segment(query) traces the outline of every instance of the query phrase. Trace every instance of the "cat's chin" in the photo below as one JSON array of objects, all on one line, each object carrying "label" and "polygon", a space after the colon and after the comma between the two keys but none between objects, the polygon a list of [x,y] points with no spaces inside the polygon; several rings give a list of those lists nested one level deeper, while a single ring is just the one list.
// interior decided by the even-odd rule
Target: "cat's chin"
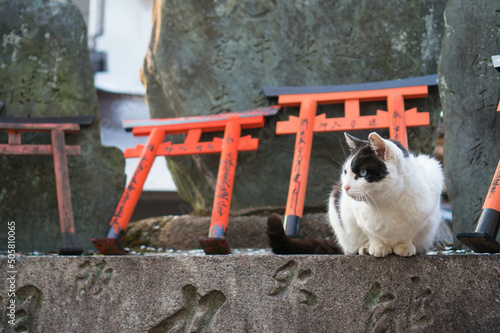
[{"label": "cat's chin", "polygon": [[347,193],[348,196],[356,201],[360,202],[364,201],[364,198],[361,196],[355,196],[357,195]]}]

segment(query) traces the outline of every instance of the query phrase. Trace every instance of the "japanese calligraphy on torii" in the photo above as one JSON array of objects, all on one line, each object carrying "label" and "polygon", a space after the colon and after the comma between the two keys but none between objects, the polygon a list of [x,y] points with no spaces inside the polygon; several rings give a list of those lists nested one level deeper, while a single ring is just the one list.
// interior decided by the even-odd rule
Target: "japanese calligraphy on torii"
[{"label": "japanese calligraphy on torii", "polygon": [[[148,136],[147,146],[139,145],[125,151],[125,158],[139,157],[140,161],[133,176],[124,193],[110,223],[110,227],[105,237],[96,238],[92,240],[100,254],[126,254],[118,241],[122,231],[126,228],[141,193],[144,183],[156,156],[177,156],[197,154],[221,153],[211,225],[208,236],[199,240],[207,253],[210,244],[205,247],[206,242],[213,244],[213,239],[225,243],[225,231],[228,220],[238,151],[256,151],[258,146],[258,139],[250,136],[241,136],[241,129],[264,127],[265,121],[265,116],[274,116],[280,109],[279,105],[242,112],[178,118],[124,121],[125,129],[132,129],[132,133],[136,136]],[[184,143],[177,144],[163,141],[166,135],[186,134]],[[210,141],[200,141],[203,132],[224,132],[224,138],[217,137]],[[224,248],[226,252],[213,252],[220,254],[226,254],[228,246],[210,248],[217,249]]]}]

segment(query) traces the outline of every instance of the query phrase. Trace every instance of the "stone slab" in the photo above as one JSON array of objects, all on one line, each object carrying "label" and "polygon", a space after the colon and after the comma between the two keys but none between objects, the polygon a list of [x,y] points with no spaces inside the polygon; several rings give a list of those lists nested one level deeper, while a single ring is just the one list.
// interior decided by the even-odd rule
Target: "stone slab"
[{"label": "stone slab", "polygon": [[[6,315],[9,283],[0,284],[0,331],[55,332],[297,332],[498,332],[500,318],[500,255],[477,255],[417,256],[409,258],[390,256],[383,259],[365,256],[286,256],[264,255],[203,256],[162,256],[18,257],[15,277],[18,317],[15,327],[9,325]],[[9,274],[6,269],[1,269],[0,278],[5,282]],[[7,267],[7,256],[0,257],[0,267]]]}]

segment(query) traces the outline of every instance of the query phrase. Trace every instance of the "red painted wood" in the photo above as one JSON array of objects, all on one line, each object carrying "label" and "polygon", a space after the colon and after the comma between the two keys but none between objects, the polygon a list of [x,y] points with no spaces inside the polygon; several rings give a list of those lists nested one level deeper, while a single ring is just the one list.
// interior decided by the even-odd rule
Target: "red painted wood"
[{"label": "red painted wood", "polygon": [[[162,143],[157,150],[156,156],[182,156],[196,154],[211,154],[220,153],[222,150],[222,146],[223,138],[214,138],[213,141],[205,142],[191,142],[191,144],[172,144],[171,141]],[[253,151],[258,149],[258,138],[253,138],[249,135],[241,138],[238,142],[238,151]],[[135,158],[140,157],[145,146],[140,144],[133,148],[125,149],[124,156],[127,158]]]},{"label": "red painted wood", "polygon": [[[194,129],[201,129],[205,132],[211,132],[224,131],[227,123],[229,119],[207,120],[206,122],[184,123],[169,125],[151,126],[133,127],[132,133],[136,136],[147,136],[155,128],[163,129],[167,135],[180,134],[186,133]],[[263,127],[265,121],[264,116],[256,116],[254,117],[237,118],[242,129],[257,128]]]},{"label": "red painted wood", "polygon": [[350,99],[345,101],[344,105],[345,109],[345,117],[350,120],[351,119],[355,119],[360,117],[360,103],[359,99]]},{"label": "red painted wood", "polygon": [[152,131],[146,144],[146,148],[142,150],[138,165],[118,204],[110,223],[114,235],[119,235],[127,226],[137,203],[142,192],[143,187],[149,172],[152,166],[156,156],[156,152],[159,146],[163,141],[165,137],[165,132],[161,129],[157,128]]},{"label": "red painted wood", "polygon": [[389,112],[390,124],[389,129],[391,138],[396,140],[400,142],[408,150],[408,143],[406,125],[405,118],[405,114],[404,101],[403,96],[399,95],[391,95],[387,97],[388,114]]},{"label": "red painted wood", "polygon": [[[202,132],[225,131],[228,119],[209,122],[200,122],[183,124],[163,125],[157,127],[153,126],[137,127],[131,131],[137,136],[147,135],[151,129],[157,128],[163,130],[167,134],[178,134],[187,133],[184,143],[180,144],[174,144],[170,142],[161,143],[156,153],[157,156],[180,156],[196,154],[207,154],[218,153],[222,151],[222,138],[214,138],[213,141],[205,142],[199,142]],[[236,114],[231,121],[239,124],[241,129],[246,128],[263,127],[265,120],[263,116],[240,118]],[[257,150],[259,140],[246,135],[238,140],[238,150],[245,151]],[[127,158],[140,157],[145,145],[138,145],[134,148],[127,149],[123,155]]]},{"label": "red painted wood", "polygon": [[186,136],[185,143],[185,144],[190,145],[194,145],[198,144],[202,134],[202,129],[200,128],[195,128],[197,129],[192,129],[188,131]]},{"label": "red painted wood", "polygon": [[[253,112],[234,113],[212,116],[194,117],[175,119],[153,119],[149,121],[140,121],[144,126],[134,127],[131,132],[137,136],[149,135],[147,145],[138,145],[134,148],[127,149],[124,154],[126,158],[141,157],[139,164],[116,209],[105,239],[93,239],[94,244],[100,253],[107,254],[107,246],[98,245],[103,243],[117,245],[117,241],[123,231],[126,227],[141,193],[144,182],[156,156],[177,156],[197,154],[221,153],[211,224],[208,237],[202,237],[201,242],[209,248],[224,249],[224,246],[214,247],[206,244],[225,244],[225,232],[228,222],[238,151],[244,151],[257,150],[259,139],[248,136],[240,137],[242,129],[263,127],[265,120],[262,111]],[[224,138],[216,138],[208,142],[199,142],[203,132],[213,132],[215,131],[224,131]],[[186,133],[185,143],[175,144],[168,142],[163,142],[165,135],[180,134]],[[280,107],[270,107],[275,114]],[[224,251],[218,254],[226,254],[230,252]]]},{"label": "red painted wood", "polygon": [[12,130],[8,131],[8,141],[9,145],[20,145],[21,143],[21,132],[16,130]]},{"label": "red painted wood", "polygon": [[428,96],[428,86],[414,86],[412,87],[408,87],[384,89],[374,90],[356,91],[344,92],[307,94],[285,95],[280,95],[278,101],[281,106],[299,106],[304,99],[310,98],[314,100],[319,104],[332,104],[343,103],[347,100],[358,100],[362,102],[386,100],[387,96],[395,94],[397,95],[401,95],[405,98],[422,98]]},{"label": "red painted wood", "polygon": [[191,144],[183,143],[185,144],[172,144],[172,142],[167,142],[161,145],[160,149],[158,150],[157,155],[166,156],[180,156],[196,154],[207,154],[220,153],[222,150],[222,138],[214,138],[213,141],[207,142],[191,142]]},{"label": "red painted wood", "polygon": [[[62,234],[68,233],[73,234],[75,233],[71,196],[67,160],[65,150],[65,146],[64,131],[61,129],[53,129],[51,133],[56,184],[60,219],[61,231]],[[71,247],[75,247],[75,244],[63,244],[63,247],[67,248]]]},{"label": "red painted wood", "polygon": [[314,125],[317,105],[314,99],[306,99],[302,101],[300,110],[299,127],[296,137],[295,148],[291,174],[285,216],[292,215],[302,217],[307,184],[309,164],[312,147]]},{"label": "red painted wood", "polygon": [[[409,98],[414,98],[424,91],[420,86],[415,90],[408,90],[415,87],[404,88],[388,89],[377,91],[377,94],[370,93],[363,97],[362,93],[366,93],[371,92],[355,92],[354,96],[349,93],[332,93],[334,97],[328,102],[335,103],[345,102],[345,117],[328,118],[323,114],[316,116],[314,128],[314,132],[344,131],[355,130],[371,130],[385,128],[389,128],[392,121],[391,115],[387,111],[377,110],[376,116],[360,116],[359,111],[359,101],[365,101],[376,96],[380,100],[387,100],[389,105],[393,99],[389,102],[389,96],[400,96],[403,101],[403,107],[405,96],[396,94],[395,92],[408,94]],[[416,108],[405,111],[405,127],[426,126],[430,124],[429,112],[416,112]],[[297,133],[299,129],[299,117],[290,116],[287,121],[281,121],[277,123],[276,133],[280,135]],[[319,94],[300,95],[302,99],[312,95],[313,97]],[[287,95],[282,98],[293,96],[293,100],[297,99],[299,95]],[[351,97],[351,99],[342,100],[338,98]],[[383,95],[383,93],[393,93],[389,95]],[[425,85],[425,93],[428,89]],[[352,97],[356,97],[359,99],[352,99]],[[415,93],[413,95],[409,94],[411,92]]]},{"label": "red painted wood", "polygon": [[[377,114],[373,116],[360,116],[357,118],[347,117],[327,118],[325,114],[316,115],[314,123],[314,132],[346,131],[357,130],[372,130],[386,128],[390,128],[390,117],[388,111],[377,110]],[[426,126],[430,124],[430,120],[429,113],[425,112],[417,112],[416,108],[405,111],[406,127]],[[291,134],[297,133],[299,126],[299,118],[291,115],[288,120],[277,122],[276,133],[280,135]]]},{"label": "red painted wood", "polygon": [[[499,187],[500,181],[500,161],[499,161],[494,175],[492,180],[487,194],[483,204],[482,209],[488,208],[493,210],[500,211],[500,191]],[[492,236],[496,236],[493,231],[490,235]]]},{"label": "red painted wood", "polygon": [[[28,119],[11,119],[2,118],[0,125],[0,131],[8,131],[8,144],[0,144],[0,155],[27,155],[31,156],[48,155],[52,155],[54,160],[54,167],[62,240],[62,244],[61,253],[79,253],[82,251],[76,247],[74,220],[71,199],[71,195],[67,161],[67,156],[81,156],[81,146],[65,146],[65,132],[79,132],[80,126],[75,123],[30,123]],[[29,144],[23,145],[21,141],[21,132],[51,132],[52,145],[39,145]]]},{"label": "red painted wood", "polygon": [[[53,155],[53,147],[50,145],[36,145],[32,144],[26,145],[16,145],[0,144],[0,155],[21,155],[34,156]],[[81,156],[81,146],[67,145],[65,147],[65,154],[68,156]]]},{"label": "red painted wood", "polygon": [[315,122],[315,132],[340,131],[361,130],[372,129],[389,128],[389,116],[387,112],[378,110],[376,116],[361,116],[357,117],[327,118],[325,114],[318,115]]},{"label": "red painted wood", "polygon": [[[285,230],[290,237],[299,237],[300,219],[302,217],[312,145],[313,132],[341,131],[390,128],[391,138],[399,140],[408,149],[406,126],[416,126],[429,125],[429,113],[417,113],[415,109],[404,111],[404,98],[420,98],[428,96],[428,86],[423,86],[407,87],[328,93],[292,94],[280,95],[278,101],[281,106],[301,106],[299,117],[290,116],[288,120],[277,122],[276,134],[296,134],[295,150],[285,216]],[[344,103],[345,117],[329,118],[324,114],[316,116],[316,109],[318,104],[338,104]],[[376,116],[360,116],[360,102],[377,101],[386,99],[388,106],[388,111],[377,110]]]},{"label": "red painted wood", "polygon": [[215,193],[210,227],[209,232],[209,238],[218,238],[225,237],[228,221],[233,189],[235,172],[237,163],[238,149],[238,142],[240,138],[241,128],[239,121],[237,119],[228,121],[225,131],[223,140]]},{"label": "red painted wood", "polygon": [[138,127],[153,126],[157,127],[162,126],[166,126],[170,127],[179,125],[184,126],[189,126],[186,128],[201,128],[206,126],[195,125],[198,124],[219,121],[224,121],[226,122],[230,119],[235,117],[242,118],[262,116],[273,116],[278,112],[281,107],[276,105],[263,108],[259,108],[249,111],[206,115],[186,117],[167,118],[159,119],[135,120],[124,120],[123,125],[125,129],[130,129]]}]

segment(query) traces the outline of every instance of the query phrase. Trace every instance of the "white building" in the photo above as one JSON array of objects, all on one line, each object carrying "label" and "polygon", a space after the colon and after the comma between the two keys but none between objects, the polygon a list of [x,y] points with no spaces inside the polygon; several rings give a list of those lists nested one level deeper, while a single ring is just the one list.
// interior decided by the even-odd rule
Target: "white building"
[{"label": "white building", "polygon": [[[125,119],[150,119],[150,114],[144,97],[146,89],[140,80],[140,71],[143,64],[150,37],[152,26],[152,10],[153,0],[73,0],[80,9],[88,26],[88,39],[92,62],[96,72],[94,78],[98,93],[101,122],[101,139],[103,145],[119,147],[123,152],[127,148],[133,148],[137,143],[145,144],[147,137],[135,137],[123,129],[121,121]],[[156,201],[162,201],[161,205],[170,205],[173,209],[168,213],[176,214],[175,205],[179,204],[180,200],[176,193],[176,188],[166,164],[165,157],[158,157],[155,161],[144,186],[144,192],[140,200],[154,197]],[[138,158],[126,159],[125,171],[128,183],[138,163]],[[183,208],[181,213],[186,213],[186,203]],[[143,213],[140,217],[146,217]]]}]

